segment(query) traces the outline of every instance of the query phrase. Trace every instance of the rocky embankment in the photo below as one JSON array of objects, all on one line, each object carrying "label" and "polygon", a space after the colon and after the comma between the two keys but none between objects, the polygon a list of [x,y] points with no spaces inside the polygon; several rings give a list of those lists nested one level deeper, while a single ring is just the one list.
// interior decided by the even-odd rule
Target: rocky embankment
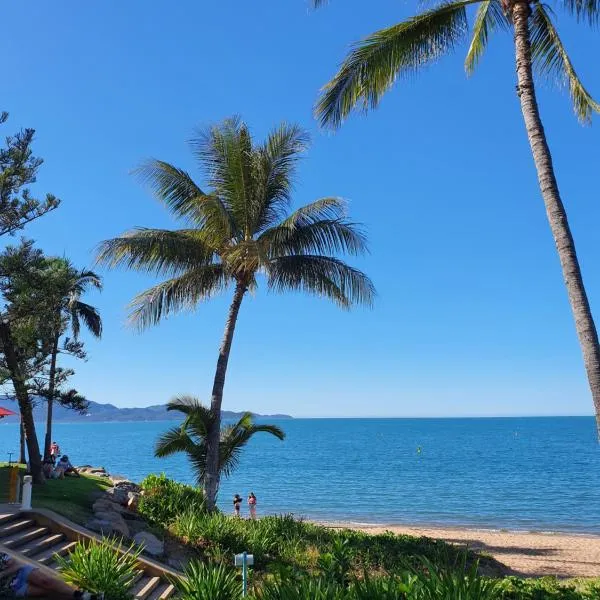
[{"label": "rocky embankment", "polygon": [[150,531],[151,527],[137,512],[137,507],[142,491],[139,485],[117,475],[111,475],[103,468],[96,468],[89,465],[85,465],[76,469],[82,474],[105,478],[112,483],[112,487],[101,493],[94,501],[92,507],[93,517],[85,523],[85,527],[90,530],[106,536],[121,538],[125,541],[133,542],[143,547],[144,553],[152,557],[165,560],[174,566],[180,566],[180,562],[176,559],[171,560],[165,556],[165,542]]}]

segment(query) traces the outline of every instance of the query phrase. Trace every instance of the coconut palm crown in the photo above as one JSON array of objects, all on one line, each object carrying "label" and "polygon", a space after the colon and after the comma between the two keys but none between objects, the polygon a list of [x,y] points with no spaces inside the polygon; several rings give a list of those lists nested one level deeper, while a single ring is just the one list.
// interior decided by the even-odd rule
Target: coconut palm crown
[{"label": "coconut palm crown", "polygon": [[[600,112],[600,106],[586,90],[572,64],[554,23],[554,14],[549,5],[538,1],[492,0],[460,0],[453,2],[443,2],[404,21],[373,33],[354,45],[333,79],[325,85],[316,107],[316,114],[323,126],[336,127],[357,107],[367,110],[376,107],[384,94],[398,79],[407,78],[457,48],[469,35],[470,30],[467,12],[469,7],[477,4],[477,9],[471,28],[471,37],[465,60],[466,74],[473,74],[493,34],[500,31],[507,32],[514,28],[514,9],[516,5],[527,5],[527,19],[531,42],[531,60],[537,74],[561,86],[568,85],[575,113],[583,123],[590,122],[593,112]],[[562,0],[558,5],[579,20],[596,26],[600,21],[600,3],[596,0]],[[313,0],[315,8],[325,4],[325,0]]]},{"label": "coconut palm crown", "polygon": [[[185,417],[181,425],[171,428],[158,438],[155,448],[155,456],[162,458],[177,453],[186,453],[192,465],[198,485],[203,485],[207,471],[207,436],[213,425],[214,417],[209,407],[204,406],[199,400],[190,396],[183,396],[171,400],[167,405],[167,411],[180,411]],[[244,412],[237,422],[221,427],[219,445],[219,472],[222,477],[229,477],[238,466],[242,450],[256,433],[267,433],[281,440],[285,439],[285,433],[276,425],[255,423],[251,412]]]},{"label": "coconut palm crown", "polygon": [[131,319],[140,329],[155,324],[169,314],[192,308],[231,286],[234,290],[218,358],[211,398],[211,410],[216,418],[208,437],[207,474],[204,481],[208,509],[214,508],[218,486],[218,446],[222,397],[231,344],[241,303],[246,292],[257,287],[259,276],[263,276],[268,289],[278,292],[293,290],[303,291],[327,298],[346,310],[355,304],[371,305],[375,294],[372,282],[365,274],[345,263],[338,255],[358,255],[367,252],[365,236],[359,227],[347,219],[345,202],[336,197],[325,197],[290,213],[294,177],[299,158],[308,145],[307,134],[295,125],[282,124],[271,132],[263,143],[254,143],[246,124],[236,117],[198,132],[189,144],[206,180],[207,188],[201,188],[186,171],[159,160],[150,160],[137,170],[138,175],[175,217],[183,221],[186,227],[178,230],[137,229],[100,245],[97,260],[112,267],[122,266],[167,277],[165,281],[138,295],[132,303]]}]

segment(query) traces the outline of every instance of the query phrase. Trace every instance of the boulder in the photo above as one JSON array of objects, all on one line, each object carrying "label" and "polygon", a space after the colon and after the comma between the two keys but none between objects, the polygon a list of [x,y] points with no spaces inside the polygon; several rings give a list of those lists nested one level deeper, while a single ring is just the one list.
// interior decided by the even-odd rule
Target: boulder
[{"label": "boulder", "polygon": [[106,491],[107,497],[111,498],[112,501],[124,506],[127,505],[128,499],[128,490],[118,487],[114,487]]},{"label": "boulder", "polygon": [[96,520],[103,522],[107,522],[112,530],[112,533],[115,533],[123,537],[129,537],[130,534],[128,526],[122,516],[118,512],[103,511],[99,511],[94,514]]},{"label": "boulder", "polygon": [[164,542],[160,540],[154,535],[151,532],[143,531],[134,536],[133,541],[144,547],[144,552],[152,556],[157,557],[162,556],[164,552]]}]

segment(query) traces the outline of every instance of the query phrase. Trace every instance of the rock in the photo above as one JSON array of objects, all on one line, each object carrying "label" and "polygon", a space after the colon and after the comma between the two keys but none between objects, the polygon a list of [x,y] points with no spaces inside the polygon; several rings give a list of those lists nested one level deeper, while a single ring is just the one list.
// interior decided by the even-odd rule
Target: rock
[{"label": "rock", "polygon": [[118,489],[127,491],[128,492],[141,493],[141,487],[137,484],[128,480],[120,480],[114,483],[114,487],[118,488]]},{"label": "rock", "polygon": [[111,522],[105,519],[93,518],[86,522],[85,527],[86,529],[106,535],[112,535],[114,532]]},{"label": "rock", "polygon": [[128,501],[128,490],[118,487],[114,487],[106,491],[107,496],[111,498],[113,502],[115,502],[121,505],[126,505]]},{"label": "rock", "polygon": [[143,546],[146,553],[155,557],[162,556],[164,552],[164,542],[160,540],[155,536],[149,532],[143,531],[135,535],[133,539],[136,543]]}]

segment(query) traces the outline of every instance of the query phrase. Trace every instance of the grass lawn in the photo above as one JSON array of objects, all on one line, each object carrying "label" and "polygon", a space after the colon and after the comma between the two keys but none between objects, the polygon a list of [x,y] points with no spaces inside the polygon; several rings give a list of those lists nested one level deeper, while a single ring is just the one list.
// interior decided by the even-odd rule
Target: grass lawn
[{"label": "grass lawn", "polygon": [[[82,476],[78,478],[69,477],[62,480],[47,480],[43,486],[34,486],[32,494],[32,504],[34,508],[44,508],[52,510],[68,518],[76,523],[83,525],[92,515],[91,507],[98,494],[112,486],[106,479],[88,476]],[[6,463],[0,463],[0,491],[8,490],[9,472]],[[8,498],[0,498],[1,501]]]}]

